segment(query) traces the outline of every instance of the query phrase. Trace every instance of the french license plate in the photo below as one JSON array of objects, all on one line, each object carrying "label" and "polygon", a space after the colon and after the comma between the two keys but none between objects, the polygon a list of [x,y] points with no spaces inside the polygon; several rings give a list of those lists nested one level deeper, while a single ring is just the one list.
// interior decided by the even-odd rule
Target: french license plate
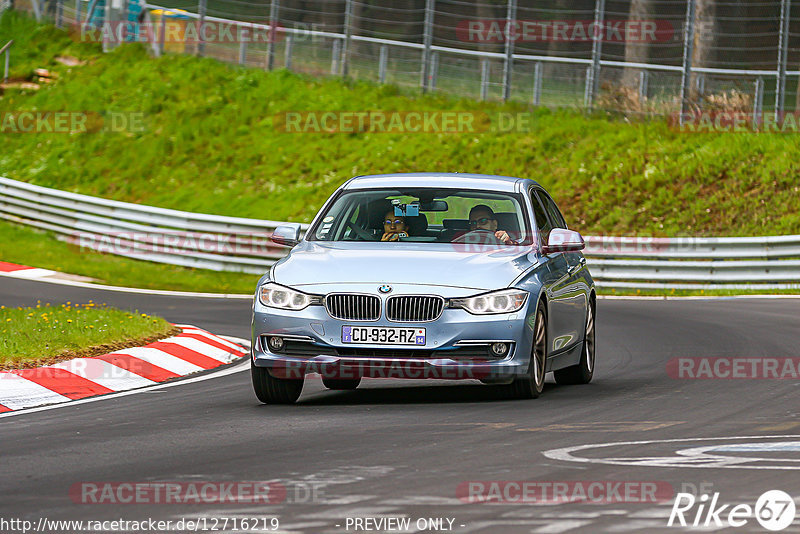
[{"label": "french license plate", "polygon": [[376,344],[399,345],[420,345],[424,346],[426,342],[426,333],[425,328],[381,327],[342,326],[342,343],[357,343]]}]

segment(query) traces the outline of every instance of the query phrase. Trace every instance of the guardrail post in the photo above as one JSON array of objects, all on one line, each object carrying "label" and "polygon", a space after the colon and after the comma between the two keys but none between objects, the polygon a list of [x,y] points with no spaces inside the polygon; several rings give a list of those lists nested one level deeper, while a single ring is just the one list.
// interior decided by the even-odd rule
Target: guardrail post
[{"label": "guardrail post", "polygon": [[39,0],[31,0],[31,2],[34,12],[35,19],[37,22],[41,22],[42,15]]},{"label": "guardrail post", "polygon": [[760,129],[763,115],[763,102],[764,84],[763,79],[759,77],[755,81],[755,90],[753,110],[753,122],[752,127],[754,131]]},{"label": "guardrail post", "polygon": [[430,68],[429,83],[429,89],[433,91],[436,89],[438,75],[439,57],[439,52],[434,51],[431,56]]},{"label": "guardrail post", "polygon": [[507,5],[507,12],[505,30],[505,55],[503,69],[503,100],[506,101],[510,98],[511,90],[511,83],[513,68],[513,54],[516,35],[512,30],[516,23],[517,0],[508,0]]},{"label": "guardrail post", "polygon": [[14,42],[11,41],[5,51],[4,68],[4,83],[7,83],[9,78],[10,60],[10,44]]},{"label": "guardrail post", "polygon": [[681,92],[680,96],[681,106],[679,120],[681,127],[684,123],[684,119],[689,107],[690,83],[692,64],[695,16],[695,0],[688,0],[684,32],[684,43],[682,73]]},{"label": "guardrail post", "polygon": [[76,25],[80,25],[81,23],[82,1],[83,0],[75,0],[75,21]]},{"label": "guardrail post", "polygon": [[287,34],[286,39],[285,46],[284,65],[284,69],[291,70],[292,57],[293,39],[293,34]]},{"label": "guardrail post", "polygon": [[267,70],[273,70],[274,66],[275,47],[275,43],[277,39],[278,32],[277,31],[277,23],[279,15],[279,0],[271,0],[270,6],[269,23],[269,27],[270,27],[267,45]]},{"label": "guardrail post", "polygon": [[332,46],[332,52],[331,69],[330,71],[332,75],[337,75],[340,62],[341,47],[341,43],[338,38],[334,38]]},{"label": "guardrail post", "polygon": [[533,97],[532,102],[534,106],[539,106],[541,101],[542,83],[542,63],[537,61],[534,65]]},{"label": "guardrail post", "polygon": [[204,37],[205,33],[205,21],[207,6],[207,0],[199,0],[198,5],[198,13],[199,17],[198,22],[199,25],[198,32],[197,54],[201,57],[204,53],[205,49],[205,41]]},{"label": "guardrail post", "polygon": [[591,110],[590,100],[590,88],[592,85],[592,79],[591,81],[593,67],[591,65],[586,68],[585,78],[584,97],[584,108]]},{"label": "guardrail post", "polygon": [[481,71],[480,94],[480,98],[484,101],[488,99],[489,79],[490,66],[488,60],[485,58],[481,58]]},{"label": "guardrail post", "polygon": [[166,27],[166,19],[165,15],[164,10],[162,10],[159,27],[158,56],[162,56],[164,53]]},{"label": "guardrail post", "polygon": [[701,73],[697,75],[696,80],[696,85],[697,93],[701,96],[705,94],[705,75]]},{"label": "guardrail post", "polygon": [[[91,0],[87,8],[87,14],[85,20],[86,23],[89,23],[94,14],[94,12],[96,8],[97,0]],[[31,0],[35,2],[37,0]]]},{"label": "guardrail post", "polygon": [[776,121],[780,120],[784,110],[786,75],[787,66],[788,46],[790,11],[791,0],[781,0],[780,22],[779,31],[778,64],[776,94],[775,115]]},{"label": "guardrail post", "polygon": [[641,70],[639,73],[639,99],[640,103],[644,103],[648,96],[648,92],[649,72],[646,70]]},{"label": "guardrail post", "polygon": [[[247,47],[247,39],[250,36],[241,25],[237,27],[240,42],[239,45],[239,54],[238,61],[240,65],[245,65],[246,61]],[[246,39],[245,35],[248,36]]]},{"label": "guardrail post", "polygon": [[55,24],[57,28],[61,29],[63,26],[63,0],[56,0],[56,11]]},{"label": "guardrail post", "polygon": [[344,32],[345,36],[343,46],[341,52],[341,63],[340,74],[346,77],[349,73],[349,56],[352,33],[352,0],[346,0],[345,7]]},{"label": "guardrail post", "polygon": [[429,65],[432,40],[433,25],[434,5],[434,0],[426,0],[424,17],[423,40],[423,47],[421,59],[420,78],[420,86],[423,93],[427,91],[430,85],[429,76],[430,65]]},{"label": "guardrail post", "polygon": [[120,34],[120,43],[127,42],[127,32],[129,23],[128,0],[122,0],[122,16],[121,14],[122,28]]},{"label": "guardrail post", "polygon": [[386,81],[386,76],[388,57],[388,45],[381,45],[380,49],[379,60],[379,83],[383,85]]},{"label": "guardrail post", "polygon": [[605,0],[596,0],[595,4],[594,23],[594,32],[592,36],[592,62],[591,69],[586,81],[587,85],[585,103],[586,107],[591,111],[596,96],[599,88],[600,62],[602,51],[603,27]]}]

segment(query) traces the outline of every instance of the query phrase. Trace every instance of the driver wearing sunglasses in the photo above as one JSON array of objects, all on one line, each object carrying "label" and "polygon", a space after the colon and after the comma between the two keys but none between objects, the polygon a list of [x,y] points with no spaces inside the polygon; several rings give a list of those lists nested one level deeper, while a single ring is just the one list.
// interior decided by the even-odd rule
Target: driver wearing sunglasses
[{"label": "driver wearing sunglasses", "polygon": [[470,231],[481,230],[492,232],[498,240],[505,244],[517,244],[510,237],[506,231],[502,230],[498,230],[498,222],[493,211],[489,206],[483,205],[476,205],[470,210],[469,217],[469,225]]},{"label": "driver wearing sunglasses", "polygon": [[394,216],[394,211],[393,209],[386,212],[383,222],[384,228],[384,233],[380,241],[398,241],[400,237],[408,237],[408,226],[404,216]]}]

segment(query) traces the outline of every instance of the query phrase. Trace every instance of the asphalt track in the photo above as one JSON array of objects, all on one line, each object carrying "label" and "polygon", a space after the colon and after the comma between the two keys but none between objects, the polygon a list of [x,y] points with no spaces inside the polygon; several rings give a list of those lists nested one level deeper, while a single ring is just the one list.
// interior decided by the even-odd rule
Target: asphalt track
[{"label": "asphalt track", "polygon": [[[598,306],[598,360],[594,383],[584,386],[556,386],[549,378],[543,397],[529,401],[499,400],[496,388],[469,382],[370,380],[355,392],[329,392],[317,380],[309,379],[296,406],[263,406],[254,399],[246,369],[201,381],[0,419],[0,518],[38,519],[112,520],[277,517],[282,532],[355,532],[349,517],[408,517],[453,519],[452,532],[696,532],[697,528],[666,527],[672,502],[478,504],[459,501],[457,487],[467,481],[649,481],[669,484],[673,491],[703,486],[706,493],[720,492],[720,502],[753,504],[764,491],[779,488],[800,499],[800,446],[800,395],[800,380],[681,380],[669,377],[667,361],[684,356],[798,357],[800,300],[600,300]],[[0,277],[0,303],[10,306],[92,300],[163,316],[174,322],[190,323],[218,334],[249,337],[249,301],[130,294],[63,286]],[[188,482],[278,480],[288,489],[287,499],[278,504],[80,504],[70,499],[69,488],[80,482]],[[765,461],[700,468],[675,452],[695,447],[757,442],[781,443],[775,451],[746,453]],[[587,461],[564,460],[564,452],[545,452],[568,447],[643,440],[651,443],[588,449],[571,453]],[[649,457],[643,462],[601,463],[605,457]],[[740,532],[766,532],[753,519]],[[799,520],[782,532],[800,532]],[[661,442],[686,438],[704,438],[693,442]]]}]

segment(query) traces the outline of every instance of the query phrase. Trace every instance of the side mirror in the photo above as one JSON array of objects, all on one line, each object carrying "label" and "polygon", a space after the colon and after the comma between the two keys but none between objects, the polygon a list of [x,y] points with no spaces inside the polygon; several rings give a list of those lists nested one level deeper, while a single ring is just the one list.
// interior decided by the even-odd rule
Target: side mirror
[{"label": "side mirror", "polygon": [[298,244],[300,240],[300,234],[301,228],[299,223],[287,223],[276,228],[272,234],[271,239],[274,243],[287,246],[294,246]]},{"label": "side mirror", "polygon": [[585,243],[583,237],[577,232],[560,228],[555,228],[550,233],[548,242],[543,248],[543,254],[548,254],[556,252],[579,252],[585,248]]}]

